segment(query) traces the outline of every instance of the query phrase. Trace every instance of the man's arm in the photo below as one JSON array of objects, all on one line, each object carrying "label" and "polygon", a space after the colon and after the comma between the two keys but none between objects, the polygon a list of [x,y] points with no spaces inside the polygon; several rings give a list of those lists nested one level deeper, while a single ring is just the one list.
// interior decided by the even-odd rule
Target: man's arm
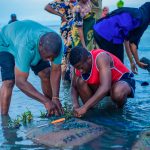
[{"label": "man's arm", "polygon": [[27,95],[32,98],[37,100],[43,104],[44,104],[46,109],[47,109],[49,114],[51,114],[51,111],[55,110],[55,107],[50,99],[49,99],[36,90],[32,84],[27,80],[29,75],[28,73],[21,72],[20,70],[15,67],[15,74],[16,86]]},{"label": "man's arm", "polygon": [[64,23],[66,20],[66,19],[63,14],[62,14],[58,12],[54,10],[56,9],[53,9],[48,3],[45,7],[46,8],[44,9],[50,13],[54,14],[61,17],[61,19]]},{"label": "man's arm", "polygon": [[88,109],[92,107],[96,104],[101,100],[102,100],[103,97],[107,95],[106,94],[110,91],[111,87],[111,83],[112,81],[111,76],[110,61],[110,57],[105,53],[102,54],[97,57],[97,62],[96,60],[97,67],[100,73],[100,83],[99,87],[94,95],[81,107],[77,109],[76,108],[76,113],[78,117],[80,117],[84,114],[85,114]]},{"label": "man's arm", "polygon": [[99,87],[93,96],[86,102],[84,108],[85,106],[87,110],[95,105],[100,100],[110,91],[111,87],[111,81],[112,83],[111,74],[110,63],[110,59],[108,55],[105,53],[102,54],[97,57],[97,62],[96,60],[97,67],[100,73],[100,83]]},{"label": "man's arm", "polygon": [[60,63],[59,65],[52,63],[51,68],[50,80],[52,88],[52,96],[55,97],[59,97],[60,84],[61,76],[61,67]]},{"label": "man's arm", "polygon": [[130,62],[131,69],[133,73],[137,74],[138,69],[136,65],[132,56],[133,56],[131,51],[130,48],[129,41],[125,40],[124,42],[125,48],[128,58]]},{"label": "man's arm", "polygon": [[79,95],[76,88],[77,76],[75,74],[75,72],[74,72],[71,85],[71,95],[73,102],[73,108],[78,108],[79,106],[79,104],[78,99]]},{"label": "man's arm", "polygon": [[148,65],[146,64],[145,64],[141,62],[140,62],[137,50],[137,46],[133,43],[129,43],[130,49],[131,49],[131,53],[132,53],[136,62],[139,67],[145,69],[145,67]]},{"label": "man's arm", "polygon": [[52,92],[52,100],[57,106],[59,110],[60,115],[61,114],[63,113],[62,106],[60,102],[59,95],[60,87],[61,73],[61,64],[56,64],[52,63],[51,68],[50,80],[51,84]]}]

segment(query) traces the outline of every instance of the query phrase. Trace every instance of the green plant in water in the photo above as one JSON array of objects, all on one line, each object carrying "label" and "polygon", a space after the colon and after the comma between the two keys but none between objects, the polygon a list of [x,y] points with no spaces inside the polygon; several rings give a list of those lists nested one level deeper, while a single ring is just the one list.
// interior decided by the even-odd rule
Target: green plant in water
[{"label": "green plant in water", "polygon": [[64,116],[66,120],[71,119],[73,117],[73,113],[72,106],[68,104],[66,103],[68,102],[65,102],[63,107],[64,111]]},{"label": "green plant in water", "polygon": [[47,113],[46,112],[40,111],[40,118],[47,118]]},{"label": "green plant in water", "polygon": [[19,128],[21,125],[21,123],[25,125],[28,123],[29,123],[33,120],[33,116],[30,110],[29,109],[21,115],[18,115],[17,118],[9,121],[8,126],[11,128]]},{"label": "green plant in water", "polygon": [[21,120],[24,125],[27,123],[27,117],[25,113],[24,112],[21,116]]},{"label": "green plant in water", "polygon": [[33,116],[30,110],[27,110],[27,111],[23,113],[20,117],[23,124],[26,125],[26,124],[31,122],[33,120]]},{"label": "green plant in water", "polygon": [[10,120],[8,124],[9,128],[19,128],[21,126],[20,121],[20,117],[15,118],[17,119]]},{"label": "green plant in water", "polygon": [[27,117],[27,122],[29,123],[33,120],[33,116],[31,112],[32,111],[27,110],[29,111],[25,112]]},{"label": "green plant in water", "polygon": [[[64,112],[64,113],[63,117],[67,120],[73,117],[73,115],[72,106],[68,104],[67,103],[66,101],[63,106]],[[42,111],[40,111],[40,118],[47,118],[47,113]],[[61,118],[57,116],[52,116],[50,117],[52,121],[56,119],[57,119]],[[62,116],[61,115],[61,117],[62,117]]]}]

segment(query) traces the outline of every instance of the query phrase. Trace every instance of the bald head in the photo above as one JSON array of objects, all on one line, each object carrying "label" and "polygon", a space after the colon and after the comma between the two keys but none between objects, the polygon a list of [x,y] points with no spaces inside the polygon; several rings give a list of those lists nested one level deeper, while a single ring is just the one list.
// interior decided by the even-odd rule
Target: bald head
[{"label": "bald head", "polygon": [[62,47],[62,42],[61,38],[57,33],[53,32],[51,32],[44,34],[41,38],[39,44],[39,50],[42,57],[45,58],[50,55],[54,55],[52,56],[57,57],[59,54]]}]

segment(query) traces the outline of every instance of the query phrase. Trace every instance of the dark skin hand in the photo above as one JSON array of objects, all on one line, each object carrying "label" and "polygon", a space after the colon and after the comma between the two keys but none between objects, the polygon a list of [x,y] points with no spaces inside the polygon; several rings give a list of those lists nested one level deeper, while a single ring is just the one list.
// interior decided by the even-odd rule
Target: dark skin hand
[{"label": "dark skin hand", "polygon": [[80,106],[82,107],[76,108],[74,110],[74,116],[79,118],[83,116],[85,113],[86,115],[87,110],[84,106]]},{"label": "dark skin hand", "polygon": [[64,114],[64,111],[60,102],[60,100],[54,97],[53,99],[52,97],[52,102],[57,106],[58,110],[57,112],[55,109],[55,114],[58,116]]},{"label": "dark skin hand", "polygon": [[140,62],[137,50],[137,46],[133,43],[129,43],[130,49],[131,49],[131,53],[132,53],[136,62],[136,63],[140,68],[145,69],[145,67],[149,64],[146,64],[142,62]]},{"label": "dark skin hand", "polygon": [[74,113],[76,117],[81,117],[86,113],[88,109],[92,107],[96,104],[110,91],[111,87],[111,74],[110,63],[111,59],[110,61],[110,56],[109,56],[105,53],[102,54],[97,57],[97,61],[96,62],[99,72],[101,73],[100,78],[101,83],[98,88],[96,92],[82,107],[75,109]]},{"label": "dark skin hand", "polygon": [[46,101],[48,102],[44,103],[44,105],[47,111],[47,117],[54,115],[58,116],[60,114],[58,112],[60,111],[57,109],[55,104],[51,101]]},{"label": "dark skin hand", "polygon": [[17,87],[27,95],[32,98],[37,100],[43,104],[44,104],[45,107],[48,113],[48,115],[52,115],[59,111],[56,105],[48,98],[44,96],[44,95],[37,91],[35,87],[27,80],[29,75],[28,73],[21,72],[20,70],[15,67],[15,75],[16,83]]},{"label": "dark skin hand", "polygon": [[59,98],[59,90],[60,86],[61,72],[61,65],[56,65],[52,63],[51,69],[50,80],[52,86],[53,84],[52,89],[52,93],[53,97],[52,98],[52,102],[56,105],[58,109],[58,114],[56,115],[60,114],[63,114],[64,112],[61,104]]},{"label": "dark skin hand", "polygon": [[[53,62],[55,57],[56,59],[57,55],[52,54],[42,53],[42,48],[43,47],[39,46],[39,49],[41,49],[41,53],[39,54],[41,54],[43,59],[51,62],[50,80],[50,82],[52,93],[52,101],[55,105],[57,109],[58,110],[53,110],[52,113],[57,115],[62,114],[63,114],[63,111],[62,106],[59,99],[60,82],[61,78],[61,64],[54,64]],[[57,98],[57,100],[54,100],[54,98]]]},{"label": "dark skin hand", "polygon": [[81,107],[78,105],[79,106],[75,105],[77,106],[73,106],[73,112],[74,116],[79,118],[83,116],[82,115],[78,115],[78,111],[79,112],[84,115],[87,111],[87,110],[83,108],[83,110],[81,105]]},{"label": "dark skin hand", "polygon": [[126,41],[125,39],[124,43],[126,52],[130,62],[131,69],[134,74],[138,74],[138,69],[136,64],[132,56],[133,56],[130,48],[129,41]]}]

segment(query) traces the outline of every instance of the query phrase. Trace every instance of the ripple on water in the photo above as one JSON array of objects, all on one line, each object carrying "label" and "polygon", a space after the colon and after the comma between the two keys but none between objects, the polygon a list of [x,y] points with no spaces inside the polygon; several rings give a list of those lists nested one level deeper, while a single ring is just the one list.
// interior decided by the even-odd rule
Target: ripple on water
[{"label": "ripple on water", "polygon": [[[97,150],[102,149],[106,150],[113,149],[122,149],[124,150],[131,149],[131,147],[137,138],[141,131],[145,130],[150,129],[150,98],[150,85],[145,87],[140,85],[142,83],[137,81],[136,84],[136,91],[134,100],[129,98],[123,109],[117,109],[110,99],[107,98],[100,103],[99,109],[93,109],[89,111],[89,112],[83,119],[91,121],[104,127],[105,131],[103,135],[96,139],[88,143],[74,149],[81,150]],[[26,130],[24,126],[19,130],[8,130],[7,127],[8,124],[7,119],[0,118],[0,124],[1,122],[0,131],[0,149],[7,149],[30,149],[34,150],[39,149],[41,150],[46,148],[44,146],[40,146],[27,139],[24,134]],[[27,108],[32,111],[32,112],[36,121],[40,115],[40,110],[45,110],[43,106],[39,103],[33,100],[26,96],[19,90],[15,87],[12,99],[10,110],[10,118],[14,119],[19,113],[19,115],[26,111]],[[144,56],[149,57],[150,55],[149,36],[150,30],[147,31],[141,41],[139,48],[139,56],[142,57]],[[60,96],[63,104],[65,101],[69,104],[71,103],[70,88],[69,84],[61,84],[60,92]],[[150,83],[150,74],[145,70],[139,69],[139,75],[134,78],[140,81],[146,81]],[[31,72],[30,76],[29,81],[31,81],[38,90],[41,91],[40,82],[38,78]],[[129,66],[128,62],[125,63]],[[2,83],[0,79],[0,85]],[[124,59],[127,61],[127,58]]]}]

